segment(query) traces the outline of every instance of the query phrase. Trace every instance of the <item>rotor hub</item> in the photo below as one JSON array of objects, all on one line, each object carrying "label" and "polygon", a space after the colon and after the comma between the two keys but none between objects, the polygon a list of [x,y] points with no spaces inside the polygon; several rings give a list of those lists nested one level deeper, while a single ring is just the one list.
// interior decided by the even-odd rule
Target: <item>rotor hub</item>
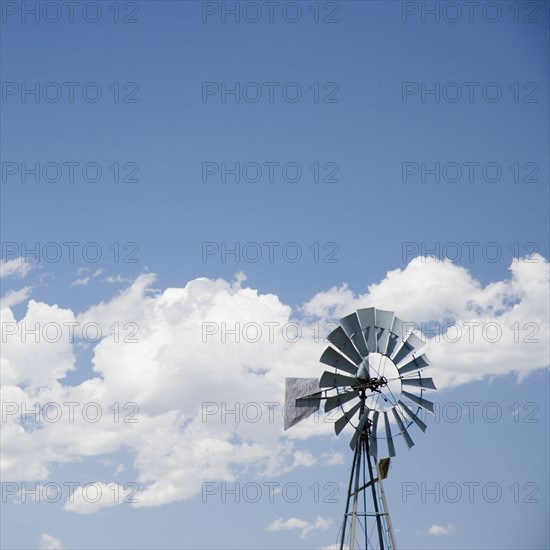
[{"label": "rotor hub", "polygon": [[387,381],[386,377],[382,376],[377,378],[372,378],[367,382],[366,387],[367,389],[371,389],[372,391],[376,391],[380,388],[386,386],[387,386],[388,381]]},{"label": "rotor hub", "polygon": [[359,384],[358,389],[365,391],[366,404],[370,409],[381,411],[388,410],[391,406],[401,396],[401,382],[399,373],[397,368],[391,359],[385,355],[375,352],[366,356],[359,367],[357,377]]}]

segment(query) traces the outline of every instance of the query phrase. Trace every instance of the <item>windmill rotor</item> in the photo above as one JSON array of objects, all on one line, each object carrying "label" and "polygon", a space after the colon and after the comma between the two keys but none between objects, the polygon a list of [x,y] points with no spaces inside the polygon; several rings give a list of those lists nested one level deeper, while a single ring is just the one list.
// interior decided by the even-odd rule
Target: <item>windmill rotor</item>
[{"label": "windmill rotor", "polygon": [[433,403],[424,397],[424,391],[436,389],[432,378],[424,376],[422,370],[432,365],[423,352],[425,344],[415,333],[407,331],[407,325],[392,312],[372,307],[358,310],[341,319],[341,324],[326,337],[330,344],[320,357],[320,362],[333,369],[324,371],[319,379],[315,394],[301,396],[302,406],[316,407],[325,399],[324,413],[338,410],[341,414],[334,424],[335,431],[338,436],[348,425],[353,431],[350,445],[353,450],[360,435],[363,431],[370,439],[369,453],[376,458],[379,450],[378,439],[385,439],[389,457],[396,456],[394,439],[401,434],[407,447],[411,448],[414,444],[409,428],[414,425],[424,432],[427,425],[420,419],[424,411],[433,412]]}]

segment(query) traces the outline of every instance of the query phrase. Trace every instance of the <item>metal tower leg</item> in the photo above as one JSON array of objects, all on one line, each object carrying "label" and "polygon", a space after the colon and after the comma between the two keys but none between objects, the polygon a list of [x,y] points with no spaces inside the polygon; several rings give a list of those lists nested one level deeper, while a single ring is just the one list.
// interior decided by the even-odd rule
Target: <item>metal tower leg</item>
[{"label": "metal tower leg", "polygon": [[346,507],[343,520],[342,527],[342,533],[340,543],[340,550],[344,550],[345,537],[348,519],[349,507],[350,503],[350,499],[352,495],[352,488],[356,466],[359,454],[359,447],[356,447],[352,464],[348,489],[348,494],[346,503]]},{"label": "metal tower leg", "polygon": [[[343,520],[340,541],[340,550],[354,550],[356,543],[356,534],[358,522],[363,526],[365,534],[365,548],[378,548],[382,550],[396,550],[395,538],[385,496],[382,479],[377,460],[369,455],[369,433],[368,429],[358,438],[351,469],[347,497],[346,507]],[[368,517],[376,521],[378,540],[378,546],[369,546],[368,523]],[[348,519],[350,523],[349,536],[345,538],[348,531]],[[379,484],[379,490],[375,485]],[[370,485],[370,492],[367,491]]]},{"label": "metal tower leg", "polygon": [[396,550],[396,545],[394,533],[385,495],[384,489],[381,476],[379,474],[379,481],[378,481],[380,489],[380,493],[384,510],[386,520],[387,528],[389,535],[392,550]]},{"label": "metal tower leg", "polygon": [[371,483],[371,487],[373,503],[376,516],[376,520],[379,539],[380,547],[381,550],[385,549],[384,548],[384,542],[381,517],[378,505],[377,490],[376,492],[375,482],[379,480],[374,478],[372,464],[370,456],[368,452],[368,439],[366,438],[366,457],[368,466],[369,474],[369,482]]},{"label": "metal tower leg", "polygon": [[355,466],[356,471],[355,474],[355,479],[353,497],[353,508],[351,520],[350,539],[349,550],[353,550],[355,541],[355,534],[357,519],[357,505],[359,494],[359,485],[361,469],[361,458],[363,447],[362,442],[358,441],[357,447],[358,451],[358,457]]},{"label": "metal tower leg", "polygon": [[[365,534],[365,548],[369,549],[368,518],[370,517],[376,520],[379,550],[395,550],[395,540],[381,479],[387,474],[387,467],[389,467],[389,459],[384,459],[384,474],[380,471],[378,462],[376,458],[372,459],[369,453],[369,438],[371,434],[371,424],[367,423],[366,427],[357,439],[349,480],[345,513],[343,518],[340,541],[340,550],[353,550],[355,546],[357,523],[362,521]],[[349,541],[347,549],[345,549],[348,518],[350,522]],[[365,412],[365,397],[363,393],[360,416]],[[383,511],[380,510],[379,499],[381,499]],[[389,542],[384,538],[387,531],[389,538]],[[377,482],[380,487],[380,493],[376,486]],[[371,487],[370,495],[366,490]],[[360,496],[363,498],[362,506]]]}]

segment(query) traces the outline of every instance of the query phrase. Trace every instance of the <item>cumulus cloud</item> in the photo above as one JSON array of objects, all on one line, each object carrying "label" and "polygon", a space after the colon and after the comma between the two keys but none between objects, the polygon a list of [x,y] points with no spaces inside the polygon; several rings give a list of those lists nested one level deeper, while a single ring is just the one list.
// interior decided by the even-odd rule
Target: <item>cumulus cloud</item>
[{"label": "cumulus cloud", "polygon": [[[285,376],[316,375],[318,350],[311,338],[301,345],[290,344],[277,332],[273,341],[266,335],[255,342],[223,338],[220,332],[207,339],[203,335],[203,323],[235,325],[253,322],[260,326],[283,326],[290,321],[291,308],[283,304],[276,296],[241,287],[242,277],[232,283],[220,280],[196,279],[182,288],[171,288],[159,293],[153,290],[154,275],[144,274],[111,300],[95,305],[78,316],[69,310],[30,300],[24,318],[16,323],[10,309],[6,309],[10,330],[2,350],[2,399],[14,405],[4,423],[1,438],[3,452],[2,473],[5,479],[47,479],[51,464],[112,453],[124,447],[132,451],[140,485],[139,500],[134,506],[154,506],[188,498],[200,492],[203,481],[232,481],[244,470],[265,477],[314,464],[314,457],[283,437],[282,406]],[[22,329],[53,322],[62,327],[75,323],[80,327],[94,323],[105,337],[94,346],[93,375],[76,386],[64,385],[62,380],[75,365],[76,348],[82,341],[76,329],[73,343],[65,331],[57,342],[35,341],[31,335],[24,344],[21,340]],[[41,422],[39,427],[21,421],[21,410],[44,416],[43,410],[35,407],[51,402],[58,404],[63,416],[60,422]],[[84,406],[91,403],[103,413],[98,421],[90,422],[84,413]],[[120,403],[120,418],[115,423],[111,406]],[[69,421],[67,403],[76,403],[73,421]],[[214,406],[216,413],[205,417],[206,405]],[[79,503],[66,508],[76,512],[84,508]],[[130,412],[136,422],[123,422]],[[122,410],[123,404],[131,404],[129,410]],[[259,421],[254,420],[255,411],[259,411]],[[114,325],[119,327],[115,338]]]},{"label": "cumulus cloud", "polygon": [[113,507],[125,503],[137,503],[139,499],[137,495],[139,491],[137,484],[131,483],[122,485],[112,482],[108,484],[100,482],[94,482],[76,488],[75,490],[65,503],[64,510],[81,514],[91,514],[96,512],[103,508]]},{"label": "cumulus cloud", "polygon": [[16,305],[23,303],[29,296],[32,288],[28,286],[16,291],[11,291],[7,292],[4,296],[0,298],[0,310],[7,308],[10,308]]},{"label": "cumulus cloud", "polygon": [[0,278],[11,276],[15,276],[20,278],[24,278],[33,267],[33,264],[22,260],[21,258],[17,258],[10,260],[0,260]]},{"label": "cumulus cloud", "polygon": [[426,533],[421,532],[418,534],[426,534],[432,536],[448,536],[454,534],[456,531],[456,526],[451,523],[445,526],[434,524],[428,529]]},{"label": "cumulus cloud", "polygon": [[308,522],[308,521],[293,517],[285,520],[281,518],[274,520],[265,530],[269,532],[290,531],[296,530],[300,532],[300,538],[305,539],[314,531],[325,531],[331,528],[333,523],[332,518],[324,518],[318,515],[313,522]]},{"label": "cumulus cloud", "polygon": [[62,550],[62,545],[60,539],[57,538],[47,533],[43,533],[39,539],[39,550]]},{"label": "cumulus cloud", "polygon": [[426,352],[437,368],[433,375],[439,388],[454,386],[489,376],[516,372],[520,378],[535,370],[548,366],[548,349],[549,313],[548,309],[549,263],[541,256],[536,254],[529,258],[513,262],[510,267],[511,278],[482,286],[467,269],[433,257],[416,257],[403,269],[391,270],[380,283],[370,285],[366,294],[355,294],[345,285],[319,293],[302,307],[306,315],[324,320],[333,321],[356,309],[373,306],[394,311],[402,320],[414,322],[418,330],[426,332],[429,343]]},{"label": "cumulus cloud", "polygon": [[[245,286],[242,274],[233,281],[198,278],[181,287],[155,290],[155,275],[144,273],[117,294],[80,312],[30,299],[25,316],[17,322],[9,305],[2,311],[2,400],[11,404],[0,433],[2,477],[7,481],[48,479],[52,464],[77,461],[85,457],[105,457],[124,448],[131,454],[139,488],[135,507],[156,506],[189,498],[199,493],[204,481],[234,481],[244,474],[267,478],[318,463],[337,464],[342,459],[337,453],[324,455],[318,460],[303,448],[302,438],[332,434],[331,425],[314,418],[283,433],[284,377],[319,377],[321,370],[318,360],[326,344],[308,329],[312,317],[332,321],[354,309],[371,305],[396,311],[403,320],[499,323],[502,327],[501,341],[432,339],[427,352],[437,368],[432,373],[441,388],[514,371],[522,375],[547,366],[548,344],[543,336],[548,330],[547,292],[549,264],[537,256],[537,262],[513,262],[510,279],[483,286],[466,270],[450,263],[416,258],[404,269],[392,271],[361,296],[345,286],[316,295],[297,313],[273,294],[264,294]],[[92,373],[75,386],[64,382],[68,373],[76,368],[78,350],[81,345],[93,346]],[[23,411],[42,417],[44,403],[58,403],[62,416],[59,421],[27,423]],[[86,342],[78,329],[93,324],[103,336],[97,343]],[[42,328],[50,322],[63,328],[55,342],[44,337]],[[87,514],[110,504],[89,507],[89,502],[75,502],[68,510]],[[539,326],[538,342],[525,342],[527,322]],[[23,343],[21,334],[39,324],[39,342],[30,334]],[[291,338],[285,328],[301,326],[301,338]],[[518,322],[520,339],[509,327]],[[75,403],[71,422],[67,403]],[[99,411],[99,419],[89,421]]]},{"label": "cumulus cloud", "polygon": [[[2,348],[1,364],[2,368],[2,385],[12,386],[25,385],[36,387],[49,385],[52,381],[62,379],[68,371],[74,368],[75,356],[71,333],[71,326],[74,330],[75,316],[71,310],[33,300],[29,300],[24,318],[19,321],[16,320],[10,307],[3,308],[1,328]],[[24,296],[20,295],[18,301]]]},{"label": "cumulus cloud", "polygon": [[343,464],[345,459],[343,453],[332,451],[322,453],[321,458],[323,459],[323,463],[328,466],[331,466]]}]

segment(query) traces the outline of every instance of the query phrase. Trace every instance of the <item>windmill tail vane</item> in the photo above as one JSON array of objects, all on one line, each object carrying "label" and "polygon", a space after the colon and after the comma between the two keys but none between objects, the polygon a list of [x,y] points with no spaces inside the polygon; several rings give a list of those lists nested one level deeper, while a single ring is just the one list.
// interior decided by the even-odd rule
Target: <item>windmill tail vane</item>
[{"label": "windmill tail vane", "polygon": [[[434,404],[423,396],[426,391],[436,389],[433,379],[423,376],[423,369],[432,366],[425,354],[420,352],[426,343],[407,329],[408,325],[391,312],[372,307],[358,310],[340,320],[340,325],[328,335],[329,345],[320,357],[320,362],[332,368],[323,372],[320,378],[286,378],[284,430],[289,429],[318,411],[323,401],[325,414],[337,409],[340,415],[334,423],[335,434],[339,435],[345,428],[351,428],[350,445],[353,455],[345,512],[339,536],[340,548],[396,549],[395,538],[382,482],[387,476],[391,458],[396,455],[394,439],[400,435],[409,450],[414,444],[409,429],[413,424],[424,433],[427,426],[420,417],[423,411],[434,413]],[[388,457],[377,460],[381,451],[378,440],[385,440]]]}]

